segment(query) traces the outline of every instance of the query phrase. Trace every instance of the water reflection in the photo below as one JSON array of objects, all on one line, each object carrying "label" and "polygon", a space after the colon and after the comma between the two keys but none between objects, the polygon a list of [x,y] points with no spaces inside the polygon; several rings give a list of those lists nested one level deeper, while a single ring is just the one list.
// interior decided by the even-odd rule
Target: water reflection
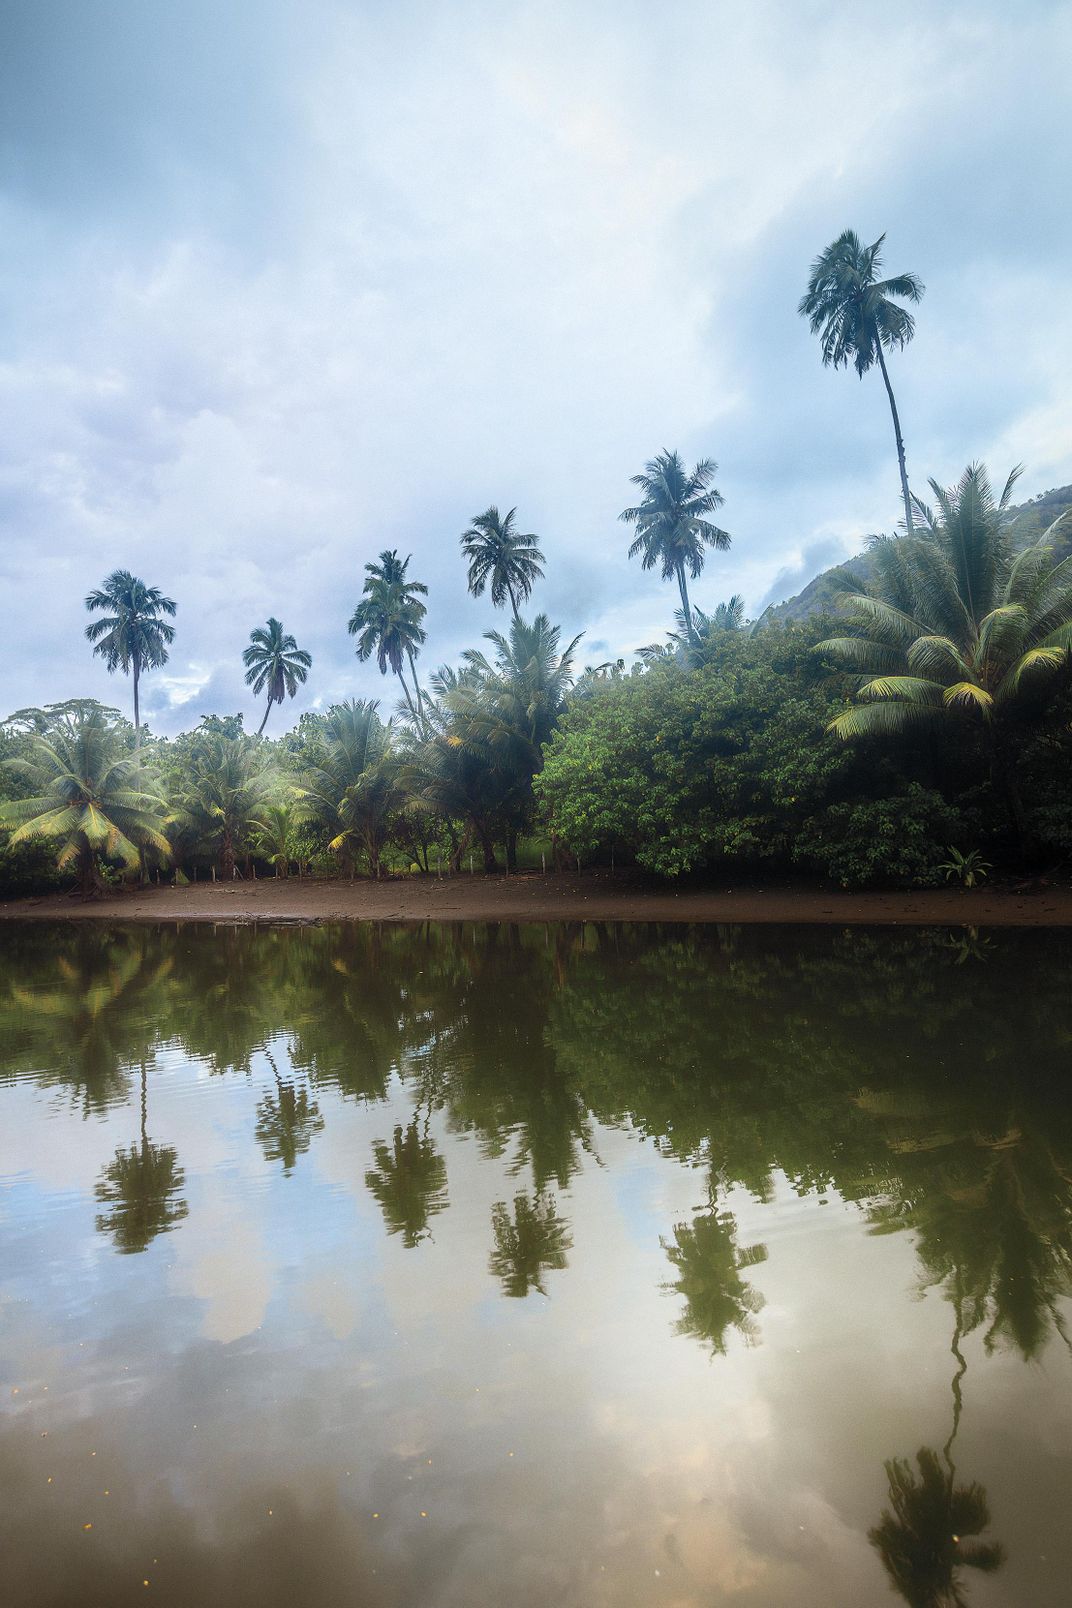
[{"label": "water reflection", "polygon": [[151,1143],[147,1130],[147,1066],[143,1057],[140,1068],[140,1144],[117,1148],[113,1161],[106,1166],[95,1191],[97,1200],[109,1208],[95,1218],[97,1230],[111,1237],[118,1251],[127,1254],[144,1251],[157,1235],[174,1227],[187,1216],[188,1207],[180,1195],[185,1180],[174,1147]]},{"label": "water reflection", "polygon": [[526,1192],[514,1197],[512,1212],[504,1202],[496,1202],[492,1210],[492,1228],[495,1247],[489,1262],[490,1270],[499,1279],[505,1296],[522,1299],[534,1290],[545,1296],[549,1293],[543,1280],[546,1272],[563,1270],[567,1265],[567,1253],[573,1244],[568,1225],[558,1214],[553,1198],[538,1195],[532,1200]]},{"label": "water reflection", "polygon": [[937,1452],[924,1446],[916,1454],[917,1473],[906,1459],[892,1459],[886,1463],[890,1506],[868,1536],[881,1557],[893,1587],[912,1608],[965,1608],[967,1601],[960,1576],[967,1568],[991,1575],[1001,1568],[1007,1554],[1000,1543],[975,1540],[990,1526],[990,1514],[985,1490],[979,1483],[958,1484],[952,1464],[945,1465]]},{"label": "water reflection", "polygon": [[[260,1392],[281,1403],[291,1445],[347,1425],[331,1479],[364,1480],[370,1516],[385,1499],[353,1448],[370,1435],[400,1502],[417,1470],[450,1462],[451,1438],[469,1448],[493,1498],[514,1447],[495,1412],[530,1371],[523,1424],[541,1421],[567,1392],[543,1453],[552,1492],[564,1445],[593,1472],[635,1443],[650,1484],[593,1491],[590,1519],[630,1535],[646,1503],[664,1527],[646,1582],[674,1578],[675,1604],[715,1601],[713,1580],[744,1604],[810,1601],[831,1578],[829,1561],[806,1566],[793,1549],[814,1515],[754,1544],[747,1572],[701,1549],[709,1500],[646,1445],[673,1418],[658,1390],[680,1375],[704,1429],[676,1422],[689,1469],[711,1470],[713,1423],[802,1350],[794,1275],[819,1299],[840,1268],[816,1247],[834,1215],[860,1268],[893,1251],[905,1278],[888,1297],[906,1334],[922,1310],[935,1318],[919,1378],[952,1380],[953,1422],[944,1448],[889,1459],[882,1499],[882,1456],[942,1437],[906,1419],[869,1449],[873,1483],[849,1523],[867,1567],[833,1602],[876,1601],[882,1573],[909,1604],[963,1604],[973,1576],[997,1571],[1006,1552],[990,1538],[988,1492],[953,1467],[966,1388],[983,1403],[988,1372],[1002,1362],[1068,1360],[1072,1271],[1072,1108],[1066,1094],[1072,1036],[1071,941],[1063,935],[751,931],[614,926],[103,929],[74,925],[0,929],[0,1092],[23,1122],[66,1135],[49,1210],[81,1210],[40,1247],[19,1232],[53,1232],[37,1198],[5,1224],[21,1284],[9,1311],[35,1312],[45,1266],[74,1282],[95,1267],[94,1313],[121,1287],[177,1322],[197,1300],[217,1302],[216,1326],[198,1331],[198,1346],[241,1347],[255,1385],[231,1431],[250,1436]],[[395,1535],[392,1565],[362,1528],[358,1542],[325,1476],[325,1556],[360,1550],[387,1602],[413,1601],[411,1537]],[[832,1398],[852,1369],[881,1368],[885,1340],[850,1303],[822,1329]],[[600,1564],[571,1584],[516,1592],[490,1568],[498,1601],[648,1603],[632,1562],[605,1587]],[[493,1391],[481,1374],[497,1324],[549,1325],[549,1351],[513,1359]],[[841,1434],[812,1485],[847,1513],[864,1475],[834,1498],[834,1469],[871,1411],[868,1399],[829,1411]],[[999,1501],[980,1416],[964,1462],[987,1481],[1012,1572],[1029,1554],[1007,1530],[1008,1491]],[[442,1602],[485,1601],[471,1586],[496,1546],[466,1503],[455,1517],[476,1558]],[[729,1466],[781,1440],[769,1401],[738,1429]],[[736,1559],[751,1532],[733,1478],[722,1484],[722,1551]],[[440,1370],[458,1325],[449,1412],[397,1359]],[[170,1329],[132,1369],[148,1380],[172,1342]],[[260,1194],[253,1194],[233,1158],[249,1142]],[[698,1504],[691,1541],[667,1489]],[[621,1365],[623,1385],[610,1396],[618,1346],[646,1347]],[[84,1152],[94,1157],[87,1186],[65,1179]],[[357,1394],[379,1390],[377,1418],[361,1419]],[[226,1122],[205,1117],[207,1099],[227,1096]],[[190,1366],[191,1390],[204,1386],[205,1349]],[[541,1493],[549,1525],[563,1520],[556,1496]],[[587,1346],[593,1357],[585,1395],[577,1381]],[[39,1183],[19,1149],[13,1171]],[[257,1443],[258,1467],[284,1454]],[[430,1547],[427,1580],[447,1567]],[[280,1315],[286,1289],[302,1319]],[[197,1397],[181,1420],[203,1424]],[[643,1189],[630,1167],[644,1156]]]}]

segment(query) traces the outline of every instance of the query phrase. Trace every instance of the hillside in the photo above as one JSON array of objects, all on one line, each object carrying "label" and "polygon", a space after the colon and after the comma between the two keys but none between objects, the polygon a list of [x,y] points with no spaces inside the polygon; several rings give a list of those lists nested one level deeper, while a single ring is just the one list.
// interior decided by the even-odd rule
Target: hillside
[{"label": "hillside", "polygon": [[[822,572],[806,585],[799,594],[783,602],[769,606],[757,622],[758,626],[776,623],[797,622],[832,609],[839,589],[837,578],[847,574],[866,584],[873,571],[873,561],[866,550],[846,562]],[[1014,534],[1018,546],[1030,545],[1057,518],[1072,507],[1072,484],[1048,491],[1015,508]],[[1072,515],[1055,534],[1053,541],[1055,556],[1062,559],[1072,554]]]}]

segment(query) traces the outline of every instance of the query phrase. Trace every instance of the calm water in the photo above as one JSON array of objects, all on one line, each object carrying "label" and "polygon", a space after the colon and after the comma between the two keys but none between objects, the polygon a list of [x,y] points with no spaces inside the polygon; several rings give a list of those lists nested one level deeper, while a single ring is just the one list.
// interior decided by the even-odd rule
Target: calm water
[{"label": "calm water", "polygon": [[1072,1453],[1072,939],[1060,933],[972,935],[631,927],[101,928],[76,925],[0,928],[0,1560],[5,1608],[120,1608],[129,1603],[448,1608],[855,1607],[898,1600],[919,1604],[1065,1605],[1070,1598]]}]

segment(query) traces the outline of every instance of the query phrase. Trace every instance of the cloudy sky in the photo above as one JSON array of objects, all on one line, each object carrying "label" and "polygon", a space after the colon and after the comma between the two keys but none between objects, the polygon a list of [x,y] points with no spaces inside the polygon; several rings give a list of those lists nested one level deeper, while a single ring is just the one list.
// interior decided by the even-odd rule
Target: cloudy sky
[{"label": "cloudy sky", "polygon": [[886,230],[888,271],[916,270],[928,285],[914,345],[891,363],[914,479],[952,480],[973,457],[1001,471],[1023,459],[1026,496],[1072,479],[1072,218],[1067,203],[1072,5],[798,0],[567,0],[390,0],[4,0],[0,8],[0,703],[7,709],[84,693],[125,704],[129,692],[89,656],[83,596],[114,567],[130,568],[179,602],[172,661],[148,679],[142,702],[156,730],[178,731],[209,711],[251,710],[239,660],[251,628],[275,613],[315,657],[307,694],[286,715],[352,694],[395,696],[345,634],[366,561],[397,546],[430,588],[426,666],[450,660],[502,618],[467,597],[457,535],[491,501],[539,535],[548,571],[536,598],[593,663],[656,638],[671,622],[673,591],[626,559],[629,477],[664,446],[717,459],[732,552],[712,555],[696,596],[707,607],[739,590],[754,614],[898,519],[898,483],[889,416],[879,377],[827,372],[796,308],[813,255],[848,225],[870,240]]}]

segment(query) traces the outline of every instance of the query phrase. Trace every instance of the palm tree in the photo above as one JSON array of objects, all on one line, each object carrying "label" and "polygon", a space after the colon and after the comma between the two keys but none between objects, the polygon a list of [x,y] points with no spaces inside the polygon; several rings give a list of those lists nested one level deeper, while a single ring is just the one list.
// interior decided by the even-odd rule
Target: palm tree
[{"label": "palm tree", "polygon": [[676,1282],[662,1286],[666,1291],[682,1295],[686,1306],[676,1325],[676,1332],[705,1342],[714,1354],[726,1353],[726,1331],[733,1326],[747,1343],[753,1343],[758,1335],[754,1317],[764,1304],[762,1296],[740,1277],[741,1271],[767,1260],[766,1246],[760,1245],[739,1249],[736,1239],[736,1224],[731,1212],[705,1214],[694,1219],[691,1225],[680,1223],[674,1227],[674,1243],[661,1242],[678,1276]]},{"label": "palm tree", "polygon": [[271,1051],[265,1046],[264,1053],[271,1069],[276,1087],[276,1094],[266,1093],[258,1103],[255,1133],[267,1162],[282,1161],[285,1176],[289,1176],[299,1156],[308,1150],[313,1137],[324,1129],[324,1119],[315,1100],[311,1100],[307,1088],[297,1089],[293,1081],[282,1079]]},{"label": "palm tree", "polygon": [[881,1557],[894,1590],[913,1608],[965,1608],[967,1601],[957,1577],[960,1570],[969,1567],[990,1575],[1002,1567],[1006,1554],[1001,1543],[974,1541],[991,1523],[985,1488],[976,1482],[956,1486],[952,1466],[947,1475],[936,1452],[926,1446],[917,1452],[918,1479],[906,1459],[892,1459],[885,1464],[889,1488],[890,1508],[883,1513],[880,1524],[869,1531],[869,1539]]},{"label": "palm tree", "polygon": [[492,1209],[492,1225],[495,1247],[489,1261],[489,1270],[500,1280],[505,1296],[524,1299],[532,1289],[545,1296],[544,1272],[562,1270],[567,1266],[567,1253],[573,1245],[568,1226],[557,1214],[554,1199],[538,1194],[532,1200],[524,1191],[515,1196],[512,1215],[504,1202],[496,1202]]},{"label": "palm tree", "polygon": [[545,557],[538,547],[536,535],[519,533],[515,527],[516,506],[502,517],[494,504],[475,517],[460,539],[463,554],[468,561],[468,589],[475,598],[481,596],[489,582],[493,605],[500,608],[508,597],[515,621],[519,618],[519,604],[528,598],[536,581],[543,577],[542,563]]},{"label": "palm tree", "polygon": [[261,827],[265,808],[281,798],[280,784],[267,753],[248,736],[229,737],[210,729],[195,747],[173,803],[172,824],[195,834],[198,839],[216,852],[223,877],[233,877],[238,856]]},{"label": "palm tree", "polygon": [[243,651],[242,659],[246,669],[245,681],[257,696],[267,687],[268,699],[263,719],[257,733],[261,735],[274,702],[282,705],[285,696],[295,697],[299,685],[304,683],[312,663],[309,653],[298,648],[294,636],[284,633],[281,623],[273,617],[269,617],[266,628],[259,627],[252,630],[250,646]]},{"label": "palm tree", "polygon": [[800,315],[808,318],[811,332],[821,336],[823,366],[842,367],[852,361],[860,378],[877,362],[881,371],[892,413],[907,530],[914,526],[899,417],[885,361],[884,349],[904,348],[913,337],[915,325],[912,315],[891,298],[918,304],[926,289],[916,274],[901,274],[885,280],[877,280],[885,234],[866,248],[855,233],[847,229],[817,257],[811,268],[807,291],[797,307]]},{"label": "palm tree", "polygon": [[857,675],[856,704],[833,721],[830,729],[841,738],[900,736],[963,721],[972,722],[984,736],[995,780],[1004,790],[1016,832],[1023,844],[1028,832],[1009,745],[1011,730],[1030,716],[1062,685],[1072,646],[1072,557],[1054,566],[1048,538],[1053,529],[1017,555],[1013,552],[1008,507],[1019,468],[1010,473],[1000,500],[995,501],[984,467],[972,465],[950,491],[930,481],[940,513],[915,500],[923,528],[896,538],[877,538],[872,545],[878,576],[869,591],[846,596],[850,635],[821,642],[816,650]]},{"label": "palm tree", "polygon": [[705,545],[725,552],[731,545],[731,537],[706,517],[723,505],[723,497],[711,483],[718,467],[712,460],[701,460],[689,475],[679,453],[664,451],[646,464],[644,473],[631,477],[631,482],[641,488],[645,497],[639,505],[623,510],[619,518],[637,528],[637,534],[629,549],[629,558],[641,553],[644,570],[661,565],[663,579],[677,578],[687,633],[692,636],[694,630],[685,573],[696,579],[703,570]]},{"label": "palm tree", "polygon": [[396,1124],[391,1149],[381,1140],[373,1144],[375,1167],[365,1173],[365,1184],[381,1206],[388,1234],[400,1233],[405,1248],[414,1248],[430,1234],[429,1219],[448,1205],[446,1165],[427,1132],[421,1133],[416,1115],[405,1130]]},{"label": "palm tree", "polygon": [[494,663],[477,649],[464,652],[465,671],[445,700],[451,717],[450,740],[476,751],[499,780],[500,811],[507,822],[507,869],[515,869],[516,836],[529,816],[532,800],[532,778],[543,767],[543,748],[553,734],[573,680],[573,654],[581,637],[580,633],[560,652],[560,630],[542,613],[530,625],[519,619],[513,620],[508,637],[495,631],[484,634],[495,647]]},{"label": "palm tree", "polygon": [[178,1195],[185,1181],[174,1147],[154,1145],[147,1136],[147,1069],[144,1056],[141,1060],[141,1146],[120,1147],[94,1190],[97,1200],[108,1209],[96,1218],[97,1232],[110,1233],[120,1254],[134,1254],[146,1250],[156,1235],[174,1227],[188,1215],[187,1203]]},{"label": "palm tree", "polygon": [[391,726],[380,721],[377,700],[350,700],[329,709],[324,725],[320,763],[303,774],[300,787],[301,810],[330,833],[329,847],[350,864],[351,872],[356,852],[365,850],[372,875],[378,875],[380,854],[389,831],[391,816],[401,801],[398,763],[391,751]]},{"label": "palm tree", "polygon": [[[401,562],[396,550],[383,550],[378,564],[367,564],[362,596],[348,624],[349,634],[358,636],[357,657],[363,663],[375,652],[380,673],[386,675],[389,669],[399,678],[407,705],[416,725],[421,723],[421,693],[416,672],[416,653],[427,638],[421,623],[427,612],[426,605],[420,600],[428,591],[425,584],[405,579],[410,557]],[[417,701],[415,708],[401,667],[405,656],[412,672]]]},{"label": "palm tree", "polygon": [[135,746],[140,744],[139,680],[143,670],[161,666],[169,660],[168,648],[174,639],[176,629],[160,616],[175,616],[176,604],[156,587],[150,587],[126,570],[115,570],[107,578],[102,587],[94,590],[84,600],[88,611],[109,610],[107,614],[86,627],[86,637],[95,644],[93,652],[103,657],[109,673],[119,669],[133,675]]},{"label": "palm tree", "polygon": [[300,858],[301,842],[299,834],[302,810],[296,802],[274,802],[263,806],[255,832],[257,848],[275,868],[276,877],[289,878],[291,863],[299,859],[299,875],[301,868]]},{"label": "palm tree", "polygon": [[5,766],[33,796],[0,806],[0,822],[12,828],[11,844],[39,837],[58,843],[57,867],[77,869],[83,894],[88,895],[100,886],[98,858],[102,855],[132,870],[139,868],[143,851],[150,848],[164,861],[170,858],[170,846],[162,831],[164,801],[153,780],[126,750],[120,730],[101,709],[84,709],[60,719],[49,734],[32,737],[28,757],[6,760]]}]

